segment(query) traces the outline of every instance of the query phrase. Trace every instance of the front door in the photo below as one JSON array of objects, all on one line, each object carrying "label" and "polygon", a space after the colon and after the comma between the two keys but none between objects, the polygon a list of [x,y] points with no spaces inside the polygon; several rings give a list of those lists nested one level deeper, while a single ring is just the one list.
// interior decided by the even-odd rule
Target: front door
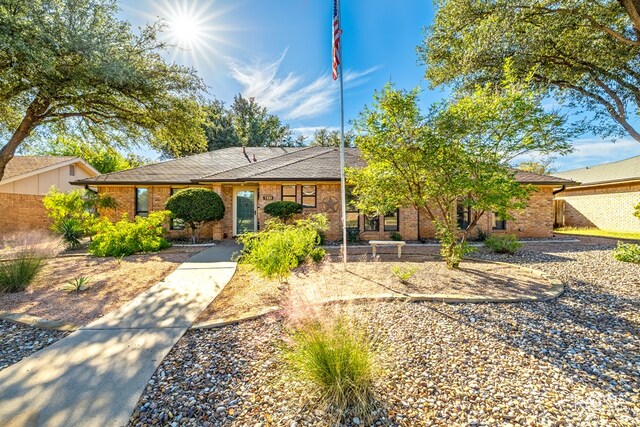
[{"label": "front door", "polygon": [[239,235],[248,232],[256,231],[257,227],[256,214],[256,195],[257,191],[254,189],[236,189],[234,201],[235,209],[234,227],[235,235]]}]

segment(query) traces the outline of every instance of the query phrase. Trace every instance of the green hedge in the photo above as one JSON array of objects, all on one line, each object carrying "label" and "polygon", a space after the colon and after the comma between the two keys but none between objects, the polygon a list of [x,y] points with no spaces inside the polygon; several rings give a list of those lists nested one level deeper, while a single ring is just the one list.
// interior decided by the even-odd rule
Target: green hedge
[{"label": "green hedge", "polygon": [[295,202],[287,201],[277,201],[267,204],[264,208],[264,212],[271,216],[279,219],[286,222],[294,216],[294,215],[302,213],[303,209],[302,205]]}]

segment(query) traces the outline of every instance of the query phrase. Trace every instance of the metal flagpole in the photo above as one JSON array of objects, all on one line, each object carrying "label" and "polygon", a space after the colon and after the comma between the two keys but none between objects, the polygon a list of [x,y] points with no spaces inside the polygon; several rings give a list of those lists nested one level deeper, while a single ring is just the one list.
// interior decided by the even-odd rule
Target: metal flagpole
[{"label": "metal flagpole", "polygon": [[[344,104],[343,83],[342,48],[343,44],[342,35],[340,33],[340,47],[337,52],[339,61],[338,65],[340,102],[340,157],[341,179],[341,190],[342,222],[343,246],[343,263],[347,264],[347,239],[346,216],[346,200],[345,165],[344,123]],[[339,29],[342,34],[342,26],[340,8],[340,1],[337,0],[337,9]]]}]

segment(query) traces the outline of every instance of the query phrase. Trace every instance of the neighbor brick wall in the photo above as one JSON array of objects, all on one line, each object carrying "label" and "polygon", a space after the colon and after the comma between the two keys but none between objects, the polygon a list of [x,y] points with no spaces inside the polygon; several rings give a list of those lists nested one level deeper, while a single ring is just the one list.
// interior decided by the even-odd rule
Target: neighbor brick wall
[{"label": "neighbor brick wall", "polygon": [[51,221],[48,217],[43,202],[44,196],[36,195],[0,193],[0,226],[1,234],[9,234],[13,232],[20,231],[50,230]]},{"label": "neighbor brick wall", "polygon": [[564,225],[575,227],[595,227],[606,230],[619,231],[640,231],[640,220],[633,215],[634,207],[640,200],[640,182],[622,184],[613,184],[604,186],[582,187],[570,188],[556,195],[556,200],[564,200]]}]

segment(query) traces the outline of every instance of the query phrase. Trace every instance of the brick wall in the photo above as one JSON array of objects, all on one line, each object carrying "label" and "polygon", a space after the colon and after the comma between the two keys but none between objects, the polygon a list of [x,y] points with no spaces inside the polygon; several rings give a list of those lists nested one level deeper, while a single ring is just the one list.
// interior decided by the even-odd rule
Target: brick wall
[{"label": "brick wall", "polygon": [[9,234],[13,232],[20,231],[49,230],[51,223],[43,203],[44,196],[37,195],[0,193],[0,226],[1,234]]},{"label": "brick wall", "polygon": [[640,182],[622,184],[614,184],[602,186],[570,188],[556,195],[556,199],[564,201],[564,207],[563,211],[564,225],[575,227],[596,227],[604,230],[621,231],[640,231],[640,220],[633,215],[633,208],[640,200]]}]

